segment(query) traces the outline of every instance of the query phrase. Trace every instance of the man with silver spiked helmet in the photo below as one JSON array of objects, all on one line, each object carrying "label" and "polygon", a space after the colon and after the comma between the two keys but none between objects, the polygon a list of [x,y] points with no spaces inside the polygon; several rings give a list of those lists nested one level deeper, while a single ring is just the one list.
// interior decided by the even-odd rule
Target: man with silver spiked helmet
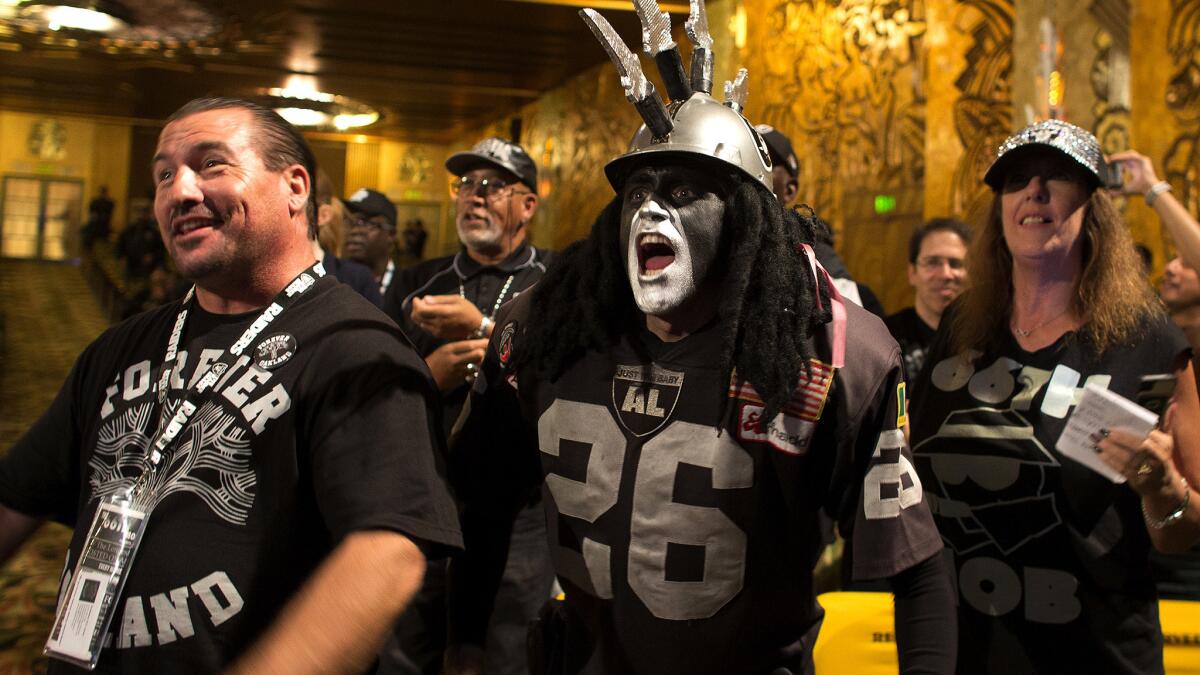
[{"label": "man with silver spiked helmet", "polygon": [[[811,651],[823,612],[813,598],[811,568],[821,544],[816,512],[824,507],[856,542],[855,576],[893,581],[901,668],[906,672],[950,672],[954,664],[952,595],[941,561],[939,540],[904,443],[904,389],[898,348],[878,319],[843,301],[811,254],[812,222],[784,209],[770,190],[771,163],[762,139],[740,113],[747,92],[745,70],[725,86],[725,103],[711,97],[712,53],[702,1],[693,0],[686,31],[694,45],[691,76],[685,78],[667,16],[652,0],[637,3],[646,49],[656,62],[673,102],[665,106],[638,61],[599,13],[580,12],[618,68],[626,94],[645,121],[628,151],[604,168],[617,196],[599,215],[588,237],[566,249],[539,284],[502,309],[452,453],[468,552],[451,567],[451,672],[475,672],[467,655],[481,640],[504,556],[503,543],[526,488],[542,485],[552,557],[566,595],[530,642],[544,646],[540,673],[706,673],[811,672]],[[512,431],[497,438],[498,419]]]}]

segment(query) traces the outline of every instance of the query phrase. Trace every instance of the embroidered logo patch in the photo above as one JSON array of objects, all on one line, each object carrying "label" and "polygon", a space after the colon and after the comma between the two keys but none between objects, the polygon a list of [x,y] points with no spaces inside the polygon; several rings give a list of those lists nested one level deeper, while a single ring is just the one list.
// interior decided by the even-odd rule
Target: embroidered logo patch
[{"label": "embroidered logo patch", "polygon": [[512,358],[512,344],[516,329],[516,321],[511,321],[503,327],[498,345],[498,357],[502,366],[507,366]]},{"label": "embroidered logo patch", "polygon": [[256,364],[261,368],[268,370],[276,368],[284,364],[296,353],[298,345],[296,339],[290,334],[282,333],[265,338],[255,349],[254,355]]},{"label": "embroidered logo patch", "polygon": [[906,412],[907,408],[906,393],[906,383],[902,381],[897,386],[896,394],[897,398],[897,423],[896,425],[898,429],[903,429],[907,423],[907,417]]},{"label": "embroidered logo patch", "polygon": [[618,365],[612,381],[612,402],[619,421],[629,432],[639,437],[653,433],[662,427],[671,416],[679,398],[684,378],[684,372],[663,369],[656,365]]}]

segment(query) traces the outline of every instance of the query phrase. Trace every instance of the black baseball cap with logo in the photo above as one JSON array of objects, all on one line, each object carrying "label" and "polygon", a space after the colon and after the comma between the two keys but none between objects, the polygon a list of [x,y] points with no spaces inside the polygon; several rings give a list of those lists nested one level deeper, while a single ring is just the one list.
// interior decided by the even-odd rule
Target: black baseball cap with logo
[{"label": "black baseball cap with logo", "polygon": [[790,141],[786,136],[772,126],[765,124],[758,124],[755,128],[763,138],[768,148],[773,164],[777,166],[783,166],[792,178],[797,178],[799,168],[797,159]]},{"label": "black baseball cap with logo", "polygon": [[457,176],[461,176],[473,168],[482,164],[498,168],[513,174],[536,195],[537,193],[537,167],[526,151],[520,145],[495,137],[490,137],[479,142],[468,151],[454,153],[445,162],[446,169]]},{"label": "black baseball cap with logo", "polygon": [[347,209],[368,218],[375,216],[383,216],[392,227],[396,228],[397,216],[396,206],[382,193],[366,188],[360,188],[344,202]]}]

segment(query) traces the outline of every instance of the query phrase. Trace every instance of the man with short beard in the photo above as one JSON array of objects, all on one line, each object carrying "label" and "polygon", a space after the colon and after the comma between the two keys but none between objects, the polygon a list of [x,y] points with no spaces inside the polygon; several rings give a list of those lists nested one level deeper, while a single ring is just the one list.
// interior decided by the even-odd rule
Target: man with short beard
[{"label": "man with short beard", "polygon": [[[581,12],[618,67],[625,93],[645,120],[628,152],[604,166],[615,197],[597,218],[588,236],[562,253],[535,287],[503,308],[452,451],[452,481],[462,502],[466,552],[451,562],[451,673],[481,673],[477,652],[484,639],[511,523],[531,489],[542,488],[552,557],[566,599],[531,638],[542,660],[533,673],[811,673],[811,650],[821,621],[812,586],[812,563],[821,544],[816,512],[823,506],[857,544],[854,572],[858,578],[890,578],[895,592],[895,627],[902,672],[952,673],[955,626],[950,586],[940,554],[942,548],[904,439],[903,385],[899,350],[879,319],[841,298],[813,257],[814,222],[785,209],[770,191],[771,163],[762,139],[740,114],[739,84],[725,83],[725,105],[708,95],[704,46],[693,50],[691,87],[681,84],[682,68],[659,67],[661,76],[680,97],[666,107],[612,27],[591,9]],[[660,44],[656,64],[672,63],[669,25],[641,3],[645,44]],[[689,36],[706,23],[695,0]]]},{"label": "man with short beard", "polygon": [[[492,137],[446,159],[445,167],[452,174],[451,189],[455,197],[455,222],[462,249],[454,255],[430,260],[401,271],[384,299],[384,310],[405,330],[427,362],[442,393],[443,426],[447,436],[458,417],[493,329],[493,319],[501,306],[534,284],[544,274],[548,253],[527,244],[527,227],[538,206],[536,165],[519,144]],[[499,675],[525,673],[525,627],[548,597],[553,582],[537,491],[526,494],[526,505],[510,542],[514,564],[506,571],[502,607],[490,624],[487,652],[488,672]],[[397,624],[396,639],[382,654],[381,673],[439,672],[445,643],[445,603],[443,567],[431,567],[419,598]]]},{"label": "man with short beard", "polygon": [[100,672],[320,673],[360,671],[368,666],[389,625],[419,586],[426,558],[459,546],[455,508],[437,468],[436,396],[427,371],[396,326],[365,300],[326,274],[314,254],[316,204],[311,191],[316,162],[301,133],[272,111],[240,99],[212,98],[191,101],[166,120],[153,161],[156,215],[161,235],[180,274],[196,284],[186,297],[113,326],[83,352],[51,407],[0,460],[0,561],[48,517],[76,528],[66,557],[58,615],[47,644],[51,674],[96,667]]}]

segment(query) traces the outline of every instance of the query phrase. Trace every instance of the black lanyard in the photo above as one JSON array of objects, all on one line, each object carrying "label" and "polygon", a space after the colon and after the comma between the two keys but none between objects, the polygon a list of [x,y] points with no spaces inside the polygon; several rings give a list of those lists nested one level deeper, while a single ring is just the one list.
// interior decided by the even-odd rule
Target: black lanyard
[{"label": "black lanyard", "polygon": [[183,302],[168,340],[159,380],[159,418],[156,433],[145,448],[147,452],[142,474],[130,489],[136,500],[139,489],[157,469],[169,449],[208,395],[215,395],[214,386],[250,345],[267,327],[310,290],[326,273],[322,264],[319,261],[299,274],[287,285],[243,332],[239,338],[216,358],[202,376],[193,378],[194,385],[185,389],[183,397],[170,420],[165,419],[167,409],[169,382],[178,354],[178,348],[194,298],[195,288],[190,289]]}]

